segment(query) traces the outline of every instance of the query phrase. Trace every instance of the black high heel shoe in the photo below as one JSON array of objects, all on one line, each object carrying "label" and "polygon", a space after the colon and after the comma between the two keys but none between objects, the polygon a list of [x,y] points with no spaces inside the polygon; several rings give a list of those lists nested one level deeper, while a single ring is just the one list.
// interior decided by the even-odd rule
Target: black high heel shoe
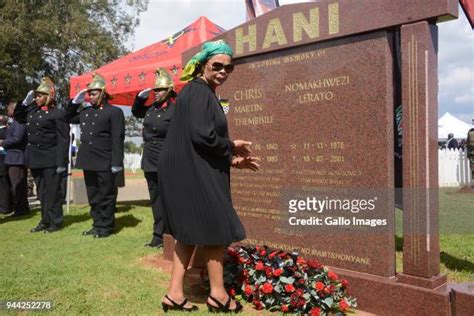
[{"label": "black high heel shoe", "polygon": [[190,307],[186,308],[185,306],[188,301],[185,297],[184,301],[180,304],[179,304],[174,301],[166,294],[165,297],[168,301],[172,303],[172,305],[169,305],[163,302],[162,303],[162,307],[165,313],[169,311],[167,310],[174,311],[183,311],[188,312],[197,311],[199,306],[193,305]]},{"label": "black high heel shoe", "polygon": [[230,295],[229,295],[228,299],[225,305],[220,302],[216,299],[214,297],[210,296],[209,297],[212,301],[218,305],[219,306],[214,306],[206,302],[209,312],[214,313],[238,313],[242,311],[243,307],[238,301],[235,301],[236,305],[235,309],[230,309],[230,304],[232,299]]}]

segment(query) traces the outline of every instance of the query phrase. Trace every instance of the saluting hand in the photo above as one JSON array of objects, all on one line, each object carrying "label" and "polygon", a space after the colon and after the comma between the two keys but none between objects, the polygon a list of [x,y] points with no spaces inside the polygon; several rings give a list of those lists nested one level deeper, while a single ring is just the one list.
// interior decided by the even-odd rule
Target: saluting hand
[{"label": "saluting hand", "polygon": [[232,150],[233,155],[235,156],[246,157],[250,155],[251,151],[250,147],[252,143],[248,141],[240,140],[234,140],[233,142],[234,146]]},{"label": "saluting hand", "polygon": [[258,171],[260,166],[259,166],[258,162],[260,161],[260,158],[256,157],[234,157],[232,160],[231,166],[238,169],[249,169],[253,171]]},{"label": "saluting hand", "polygon": [[75,96],[72,102],[75,104],[80,104],[84,102],[86,93],[87,93],[87,89],[83,89]]},{"label": "saluting hand", "polygon": [[145,99],[147,99],[149,96],[152,89],[150,88],[148,88],[143,90],[138,93],[138,97]]},{"label": "saluting hand", "polygon": [[34,99],[34,90],[30,90],[25,98],[22,103],[23,106],[28,106],[33,103]]}]

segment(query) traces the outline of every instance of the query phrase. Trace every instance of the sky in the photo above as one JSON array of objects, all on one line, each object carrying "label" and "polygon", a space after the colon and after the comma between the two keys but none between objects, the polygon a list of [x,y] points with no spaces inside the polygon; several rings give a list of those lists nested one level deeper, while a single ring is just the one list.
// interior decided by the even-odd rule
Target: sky
[{"label": "sky", "polygon": [[[438,109],[439,118],[447,112],[470,124],[474,118],[474,32],[471,28],[461,8],[459,8],[459,19],[438,24],[439,30],[438,75],[439,84]],[[148,10],[140,15],[140,24],[136,29],[134,38],[127,43],[127,47],[132,51],[140,49],[163,39],[190,24],[201,16],[205,16],[213,22],[227,30],[231,29],[245,22],[246,14],[244,0],[149,0]],[[280,0],[280,5],[302,2],[309,2],[298,0]]]}]

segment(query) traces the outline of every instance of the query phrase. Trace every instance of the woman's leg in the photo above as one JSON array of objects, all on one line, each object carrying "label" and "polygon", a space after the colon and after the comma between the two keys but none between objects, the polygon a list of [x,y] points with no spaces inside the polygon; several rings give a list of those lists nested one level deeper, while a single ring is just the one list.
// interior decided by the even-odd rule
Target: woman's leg
[{"label": "woman's leg", "polygon": [[[210,288],[210,295],[218,301],[225,305],[229,298],[229,294],[225,291],[223,275],[224,267],[224,254],[225,246],[204,246],[204,254],[207,266],[209,276]],[[236,302],[232,300],[229,307],[232,310],[236,308]],[[212,305],[217,307],[217,304],[212,300],[208,298],[208,303]]]},{"label": "woman's leg", "polygon": [[[179,304],[183,302],[185,298],[184,295],[184,281],[185,273],[190,261],[194,248],[194,246],[186,245],[179,242],[176,242],[174,250],[173,259],[173,263],[170,282],[167,295],[175,302]],[[165,297],[163,300],[164,303],[170,305],[174,305]],[[193,305],[189,302],[183,307],[188,308]]]}]

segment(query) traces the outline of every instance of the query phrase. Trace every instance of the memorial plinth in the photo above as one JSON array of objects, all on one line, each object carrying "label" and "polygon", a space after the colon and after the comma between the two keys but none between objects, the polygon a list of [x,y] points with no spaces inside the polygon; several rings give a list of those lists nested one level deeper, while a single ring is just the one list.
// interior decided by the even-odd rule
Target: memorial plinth
[{"label": "memorial plinth", "polygon": [[[227,119],[232,138],[252,141],[253,154],[262,159],[260,172],[233,170],[231,180],[233,203],[246,228],[248,238],[242,243],[253,245],[257,244],[285,250],[298,250],[305,258],[314,258],[329,266],[351,282],[351,293],[357,298],[361,310],[386,315],[450,315],[453,306],[446,277],[439,274],[437,143],[437,22],[455,18],[457,14],[457,2],[453,0],[322,1],[284,6],[218,36],[234,47],[236,68],[227,81],[218,91],[220,97],[228,100]],[[395,175],[403,181],[403,198],[404,260],[403,273],[397,275],[395,267]],[[403,116],[403,170],[397,170],[394,161],[394,112],[401,101]],[[470,293],[458,289],[458,302],[464,302]],[[168,257],[172,254],[172,239],[167,238],[165,246]],[[183,59],[188,60],[199,48],[185,52]]]}]

